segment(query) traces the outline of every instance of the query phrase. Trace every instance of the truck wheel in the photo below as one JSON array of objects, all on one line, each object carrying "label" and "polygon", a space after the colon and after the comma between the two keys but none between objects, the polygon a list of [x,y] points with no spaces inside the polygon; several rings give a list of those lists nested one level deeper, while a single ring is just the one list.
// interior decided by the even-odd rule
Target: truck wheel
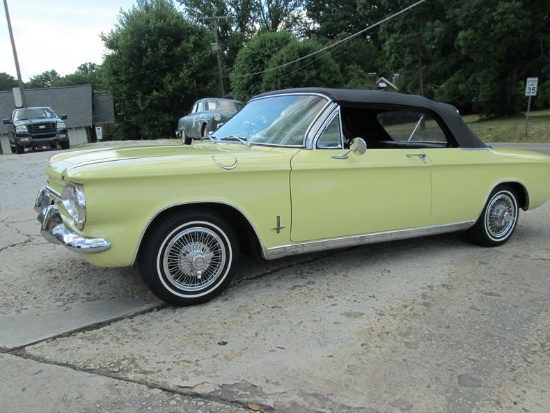
[{"label": "truck wheel", "polygon": [[66,142],[60,142],[61,149],[66,150],[66,149],[70,149],[70,142],[68,141],[64,141]]},{"label": "truck wheel", "polygon": [[24,151],[24,146],[19,145],[17,142],[14,143],[15,153],[19,154],[23,154],[25,150]]},{"label": "truck wheel", "polygon": [[216,212],[191,209],[182,214],[172,214],[163,219],[152,231],[142,245],[138,259],[139,268],[143,279],[154,294],[166,302],[180,306],[194,305],[209,301],[227,288],[231,281],[238,255],[238,244],[232,228]]}]

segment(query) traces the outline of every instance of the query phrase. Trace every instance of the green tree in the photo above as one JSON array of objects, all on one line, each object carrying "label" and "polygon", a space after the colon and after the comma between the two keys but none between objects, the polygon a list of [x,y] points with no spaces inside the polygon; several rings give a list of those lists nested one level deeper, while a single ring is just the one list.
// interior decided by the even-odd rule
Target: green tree
[{"label": "green tree", "polygon": [[102,38],[109,52],[105,58],[103,69],[108,88],[114,98],[118,121],[122,122],[125,134],[128,139],[152,139],[173,136],[178,118],[190,108],[195,99],[213,94],[217,89],[217,75],[215,59],[210,51],[210,39],[206,30],[186,20],[170,0],[138,0],[137,4],[129,11],[121,12],[115,29],[107,34],[102,34]]},{"label": "green tree", "polygon": [[4,72],[0,72],[0,91],[8,91],[13,89],[13,88],[18,86],[18,81],[12,76]]},{"label": "green tree", "polygon": [[51,85],[56,87],[65,86],[73,86],[90,84],[94,93],[100,93],[104,92],[105,88],[103,84],[102,70],[101,66],[94,63],[89,62],[80,65],[74,73],[57,78]]},{"label": "green tree", "polygon": [[[447,75],[446,70],[449,63],[447,54],[452,53],[453,49],[452,39],[448,39],[447,20],[447,11],[458,0],[430,0],[382,24],[379,31],[379,36],[382,47],[382,72],[387,73],[400,73],[400,91],[434,97],[434,87]],[[413,0],[381,0],[381,4],[386,12],[386,18],[398,12],[415,3]]]},{"label": "green tree", "polygon": [[299,15],[304,4],[304,0],[190,0],[178,0],[179,3],[183,5],[190,16],[197,19],[214,16],[226,16],[230,18],[229,25],[233,26],[233,30],[250,35],[260,32],[269,31],[276,31],[280,29],[292,30],[299,20]]},{"label": "green tree", "polygon": [[449,79],[450,86],[444,81],[441,90],[452,89],[456,85],[463,85],[458,95],[459,99],[471,99],[474,109],[488,117],[515,114],[521,110],[525,101],[522,87],[527,76],[543,75],[543,67],[550,62],[550,27],[548,23],[549,2],[533,0],[520,2],[511,0],[469,0],[460,4],[451,15],[458,28],[455,43],[456,51],[460,59],[460,65]]},{"label": "green tree", "polygon": [[[548,24],[548,0],[541,1],[533,0],[520,1],[508,0],[430,0],[383,24],[379,31],[382,53],[383,70],[400,73],[400,89],[406,92],[423,94],[429,97],[453,103],[466,111],[475,111],[487,117],[514,114],[521,110],[524,102],[522,86],[527,76],[541,76],[541,85],[544,91],[546,78],[543,70],[550,61],[550,32]],[[413,4],[415,0],[379,0],[380,7],[389,15]],[[357,0],[366,4],[368,0]]]},{"label": "green tree", "polygon": [[283,88],[316,86],[323,87],[341,87],[343,80],[339,66],[328,51],[320,52],[322,45],[314,39],[298,41],[294,36],[291,41],[273,56],[269,61],[268,70],[263,76],[262,87],[264,91]]},{"label": "green tree", "polygon": [[302,0],[257,0],[255,3],[255,10],[257,18],[256,22],[259,23],[260,31],[272,31],[283,30],[291,31],[298,26],[301,20],[301,12],[304,1]]},{"label": "green tree", "polygon": [[52,87],[56,80],[60,79],[60,75],[54,70],[49,70],[37,75],[30,78],[29,82],[26,83],[25,87],[29,89],[43,88],[47,88]]},{"label": "green tree", "polygon": [[292,41],[293,37],[289,32],[267,32],[256,36],[241,50],[237,56],[236,61],[230,76],[232,89],[235,97],[244,101],[263,91],[262,88],[262,81],[270,59],[280,50],[285,46]]},{"label": "green tree", "polygon": [[343,34],[353,34],[365,29],[368,25],[364,15],[358,12],[358,2],[353,0],[349,1],[335,0],[320,1],[318,0],[305,0],[306,16],[313,21],[306,33],[310,36],[317,36],[322,38],[333,39]]}]

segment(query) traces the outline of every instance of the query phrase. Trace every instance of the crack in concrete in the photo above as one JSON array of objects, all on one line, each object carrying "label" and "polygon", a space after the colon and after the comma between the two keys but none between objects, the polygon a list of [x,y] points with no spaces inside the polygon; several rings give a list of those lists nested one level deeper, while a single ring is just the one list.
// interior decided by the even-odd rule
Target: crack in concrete
[{"label": "crack in concrete", "polygon": [[25,240],[19,242],[13,243],[3,247],[0,247],[0,253],[12,248],[33,243],[33,245],[46,245],[50,243],[44,239],[42,242],[36,240],[43,239],[39,233],[35,235],[34,234],[30,235],[22,232],[15,224],[27,223],[36,221],[33,219],[27,219],[25,220],[5,222],[0,220],[0,224],[7,228],[14,231],[17,236],[25,237]]}]

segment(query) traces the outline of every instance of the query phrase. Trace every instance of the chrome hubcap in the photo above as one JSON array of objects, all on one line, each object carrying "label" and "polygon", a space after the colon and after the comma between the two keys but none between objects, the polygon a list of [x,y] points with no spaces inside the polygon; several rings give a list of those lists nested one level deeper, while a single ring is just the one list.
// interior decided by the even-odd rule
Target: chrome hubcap
[{"label": "chrome hubcap", "polygon": [[193,227],[185,230],[175,236],[170,242],[164,252],[162,265],[168,281],[179,289],[192,292],[204,289],[214,283],[222,273],[227,259],[222,240],[216,232],[204,227]]},{"label": "chrome hubcap", "polygon": [[506,193],[502,193],[497,195],[493,198],[488,206],[488,212],[486,218],[486,225],[489,235],[494,238],[502,238],[508,235],[513,230],[517,212],[517,207],[512,197]]}]

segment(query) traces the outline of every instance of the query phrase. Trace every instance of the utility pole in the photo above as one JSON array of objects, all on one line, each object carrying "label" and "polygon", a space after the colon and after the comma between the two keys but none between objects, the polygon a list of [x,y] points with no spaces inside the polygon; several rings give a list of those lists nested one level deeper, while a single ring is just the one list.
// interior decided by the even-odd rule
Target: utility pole
[{"label": "utility pole", "polygon": [[27,107],[24,89],[24,85],[22,79],[18,60],[16,48],[12,29],[10,17],[8,7],[7,0],[4,0],[4,5],[7,23],[10,36],[13,53],[16,69],[18,80],[19,88],[21,96],[22,107]]},{"label": "utility pole", "polygon": [[221,97],[225,97],[224,90],[222,69],[218,32],[219,20],[227,20],[231,18],[228,16],[213,16],[211,17],[203,17],[198,20],[205,21],[214,21],[215,42],[212,46],[212,51],[216,52],[217,58],[218,71],[220,90]]}]

